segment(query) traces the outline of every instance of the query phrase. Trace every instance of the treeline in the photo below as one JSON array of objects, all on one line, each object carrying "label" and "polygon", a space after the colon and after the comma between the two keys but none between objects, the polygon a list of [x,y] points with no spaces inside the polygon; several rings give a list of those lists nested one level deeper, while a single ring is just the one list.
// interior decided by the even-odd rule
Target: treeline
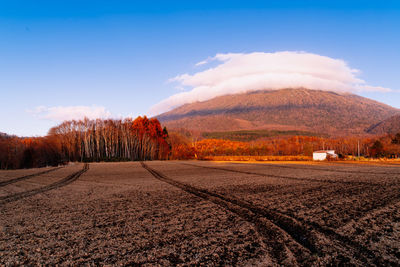
[{"label": "treeline", "polygon": [[145,117],[139,117],[134,120],[130,119],[120,120],[99,120],[67,121],[49,131],[49,136],[56,136],[61,145],[61,150],[67,161],[90,161],[113,160],[150,160],[166,158],[169,152],[169,147],[166,141],[168,134],[166,128],[162,129],[158,120]]},{"label": "treeline", "polygon": [[44,137],[28,138],[20,138],[12,136],[0,135],[0,169],[6,169],[27,168],[49,166],[54,166],[71,161],[111,161],[134,160],[144,160],[167,159],[170,151],[170,146],[167,142],[168,134],[166,128],[162,129],[161,125],[157,119],[149,119],[145,116],[134,119],[116,120],[100,120],[102,119],[92,120],[66,121],[59,125],[50,129],[48,135]]},{"label": "treeline", "polygon": [[56,139],[51,136],[30,138],[21,138],[14,136],[9,136],[2,134],[4,135],[0,135],[0,169],[10,169],[27,168],[49,166],[55,166],[62,163],[62,156],[60,152],[59,145]]},{"label": "treeline", "polygon": [[357,156],[359,152],[361,156],[374,158],[381,157],[396,158],[400,157],[400,133],[394,136],[389,135],[377,138],[342,137],[340,138],[330,138],[303,136],[284,137],[250,142],[245,142],[216,139],[206,139],[199,141],[190,141],[185,137],[181,135],[173,137],[180,141],[175,141],[176,145],[172,146],[171,158],[176,159],[185,159],[198,158],[198,159],[215,156],[296,156],[300,155],[307,156],[312,156],[313,151],[325,149],[334,149],[340,157]]},{"label": "treeline", "polygon": [[145,117],[139,117],[135,119],[115,120],[91,120],[67,121],[51,129],[46,137],[22,138],[0,134],[0,169],[10,169],[55,166],[72,161],[90,162],[95,161],[155,160],[160,159],[199,159],[216,156],[312,156],[313,151],[325,149],[333,149],[341,157],[358,156],[377,158],[381,157],[394,158],[400,157],[400,134],[377,137],[351,137],[331,138],[308,136],[274,137],[248,142],[219,139],[207,139],[195,138],[187,132],[171,132],[169,135],[165,127],[163,130],[158,120]]}]

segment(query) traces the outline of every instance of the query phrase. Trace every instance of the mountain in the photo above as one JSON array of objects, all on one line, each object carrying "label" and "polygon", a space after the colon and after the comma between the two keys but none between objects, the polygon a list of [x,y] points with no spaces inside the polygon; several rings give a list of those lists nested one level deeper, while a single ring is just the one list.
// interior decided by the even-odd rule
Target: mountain
[{"label": "mountain", "polygon": [[367,129],[367,132],[373,134],[395,134],[400,133],[400,115],[396,115],[389,118],[378,123],[373,125]]},{"label": "mountain", "polygon": [[280,90],[268,90],[221,96],[202,102],[197,102],[183,105],[168,112],[155,116],[166,126],[173,129],[183,128],[193,130],[207,132],[266,129],[271,130],[288,130],[308,131],[334,135],[363,134],[367,128],[396,114],[400,114],[400,110],[379,102],[353,94],[341,94],[326,91],[302,89],[284,89]]}]

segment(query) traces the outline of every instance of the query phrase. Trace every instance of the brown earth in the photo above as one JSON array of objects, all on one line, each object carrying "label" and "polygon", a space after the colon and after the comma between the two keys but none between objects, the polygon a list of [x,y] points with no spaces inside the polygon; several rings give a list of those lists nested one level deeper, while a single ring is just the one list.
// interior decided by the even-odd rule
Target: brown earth
[{"label": "brown earth", "polygon": [[[149,162],[75,164],[56,169],[13,171],[0,171],[0,246],[0,265],[43,264],[76,265],[80,264],[139,265],[282,265],[304,266],[315,265],[400,265],[400,167],[393,165],[361,165],[330,163],[307,164],[271,163],[244,164],[191,161]],[[28,178],[16,179],[27,175],[33,175]],[[34,175],[47,170],[52,171]]]}]

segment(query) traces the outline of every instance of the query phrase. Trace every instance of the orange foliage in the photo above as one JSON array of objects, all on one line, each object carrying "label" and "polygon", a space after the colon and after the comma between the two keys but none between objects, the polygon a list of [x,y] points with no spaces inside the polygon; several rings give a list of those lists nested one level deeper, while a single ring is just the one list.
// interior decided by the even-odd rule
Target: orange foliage
[{"label": "orange foliage", "polygon": [[41,167],[48,165],[56,165],[70,161],[89,161],[112,160],[138,160],[167,159],[170,152],[170,146],[167,142],[168,132],[162,129],[158,119],[149,119],[145,116],[134,120],[130,119],[120,120],[100,120],[66,121],[50,130],[48,135],[44,137],[26,138],[21,138],[9,136],[0,133],[0,169],[7,169]]},{"label": "orange foliage", "polygon": [[[197,142],[190,146],[186,143],[186,149],[190,150],[190,155],[195,154],[200,159],[204,159],[212,157],[225,156],[252,156],[256,157],[275,156],[298,156],[311,157],[313,151],[325,149],[331,149],[336,151],[342,158],[350,155],[357,156],[359,151],[360,156],[369,157],[381,156],[392,157],[400,157],[400,144],[393,142],[391,136],[386,136],[378,138],[383,145],[381,154],[377,155],[372,146],[377,139],[370,138],[352,137],[330,138],[303,136],[293,136],[287,137],[273,138],[265,140],[249,142],[245,142],[217,139],[205,139]],[[180,150],[185,149],[185,147],[175,144],[171,151],[179,150],[176,154],[176,158],[180,158],[179,155],[185,153]]]},{"label": "orange foliage", "polygon": [[195,150],[193,146],[192,146],[187,138],[180,134],[175,132],[173,132],[169,134],[168,142],[171,148],[169,159],[175,160],[178,159],[191,159],[195,158]]},{"label": "orange foliage", "polygon": [[245,142],[216,139],[206,139],[199,141],[190,140],[184,135],[177,133],[168,134],[166,128],[162,129],[161,125],[157,119],[149,119],[144,116],[136,119],[114,120],[99,120],[67,121],[51,129],[46,137],[22,138],[0,134],[0,169],[6,169],[40,167],[48,165],[56,165],[70,161],[130,160],[175,159],[208,159],[222,157],[249,157],[256,160],[277,159],[309,159],[313,151],[324,149],[332,149],[342,157],[359,155],[366,157],[381,157],[396,158],[400,157],[400,134],[394,136],[388,135],[372,138],[350,137],[330,138],[303,136],[281,137],[249,142]]}]

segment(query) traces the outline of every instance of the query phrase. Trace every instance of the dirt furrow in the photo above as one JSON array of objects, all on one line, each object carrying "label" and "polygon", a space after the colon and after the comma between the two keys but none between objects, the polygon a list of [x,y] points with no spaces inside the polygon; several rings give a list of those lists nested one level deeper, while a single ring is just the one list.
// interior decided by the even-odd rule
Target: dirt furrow
[{"label": "dirt furrow", "polygon": [[49,170],[48,170],[32,174],[19,177],[10,179],[5,181],[1,181],[0,183],[0,187],[1,187],[14,183],[21,181],[38,176],[44,174],[52,172],[61,168],[63,167],[57,167]]},{"label": "dirt furrow", "polygon": [[33,196],[37,194],[46,192],[55,189],[65,186],[71,183],[76,180],[84,173],[89,169],[89,164],[86,163],[82,169],[54,183],[35,189],[22,192],[6,196],[0,198],[0,203],[3,204],[19,200],[28,197]]},{"label": "dirt furrow", "polygon": [[370,174],[385,175],[400,175],[400,173],[392,172],[378,172],[360,171],[340,170],[335,170],[327,168],[312,168],[308,167],[292,166],[277,164],[270,164],[266,163],[269,167],[282,168],[292,169],[305,170],[320,171],[324,171],[338,173],[343,173],[362,174],[367,174],[372,175]]},{"label": "dirt furrow", "polygon": [[[298,217],[272,210],[267,208],[259,207],[248,202],[231,197],[220,196],[230,202],[234,203],[266,218],[283,229],[298,240],[302,240],[305,246],[309,248],[311,252],[316,253],[320,256],[323,256],[319,248],[318,247],[322,244],[318,244],[318,234],[319,234],[332,241],[338,243],[339,246],[346,250],[351,249],[356,251],[356,258],[361,260],[364,263],[368,263],[372,255],[371,251],[364,247],[359,243],[354,241],[349,238],[338,233],[331,228],[320,225],[314,222],[310,222]],[[346,255],[350,258],[354,257],[354,255],[350,255]],[[348,254],[341,251],[342,254]],[[380,259],[375,257],[378,261]]]},{"label": "dirt furrow", "polygon": [[[397,188],[393,194],[382,192],[382,194],[375,194],[377,195],[375,199],[370,199],[368,205],[361,206],[359,210],[356,210],[360,213],[362,213],[358,216],[354,213],[350,218],[343,220],[342,224],[346,224],[353,220],[358,220],[363,217],[375,212],[378,210],[383,209],[391,205],[392,205],[400,200],[400,194]],[[377,192],[379,192],[378,189]]]},{"label": "dirt furrow", "polygon": [[181,164],[201,168],[212,169],[230,172],[239,173],[258,176],[283,179],[298,181],[304,181],[318,183],[340,184],[361,185],[378,185],[380,184],[366,182],[344,181],[322,179],[300,178],[288,176],[275,175],[271,174],[266,174],[254,172],[246,171],[235,170],[227,168],[220,167],[202,166],[194,164],[185,163],[181,163]]},{"label": "dirt furrow", "polygon": [[[247,221],[256,226],[257,230],[263,238],[265,244],[272,249],[271,253],[276,259],[279,264],[309,265],[315,259],[315,255],[318,254],[317,248],[310,242],[308,238],[303,235],[307,231],[294,223],[289,217],[283,218],[283,216],[279,217],[273,214],[262,213],[252,206],[252,208],[240,201],[233,201],[221,195],[188,185],[169,178],[143,163],[142,166],[152,174],[156,178],[197,196],[214,203],[238,215]],[[296,261],[287,261],[294,256]]]},{"label": "dirt furrow", "polygon": [[376,255],[375,253],[364,246],[360,243],[349,237],[336,232],[336,230],[332,228],[327,226],[323,226],[315,222],[303,219],[303,218],[290,215],[291,214],[285,214],[289,217],[291,217],[296,220],[297,220],[305,225],[309,225],[316,231],[323,234],[327,237],[332,240],[337,241],[347,250],[354,250],[355,252],[353,256],[357,258],[362,260],[364,264],[371,265],[369,264],[374,264],[379,266],[386,262],[380,255]]},{"label": "dirt furrow", "polygon": [[[301,240],[304,246],[314,253],[319,253],[316,242],[317,238],[316,233],[320,234],[332,241],[339,242],[339,245],[346,249],[354,249],[357,255],[348,255],[353,256],[365,263],[370,263],[373,253],[368,249],[348,238],[339,234],[331,228],[320,225],[314,222],[309,222],[291,215],[256,206],[244,201],[230,197],[228,197],[211,192],[209,193],[241,206],[255,213],[265,217],[279,227],[290,234],[296,241]],[[211,167],[202,166],[184,163],[186,165],[207,168],[252,175],[271,176],[268,175],[244,171],[231,170],[227,168]],[[375,261],[379,261],[381,260],[379,256],[375,255]],[[303,179],[301,178],[293,178],[296,179]],[[360,185],[360,182],[355,184]]]}]

